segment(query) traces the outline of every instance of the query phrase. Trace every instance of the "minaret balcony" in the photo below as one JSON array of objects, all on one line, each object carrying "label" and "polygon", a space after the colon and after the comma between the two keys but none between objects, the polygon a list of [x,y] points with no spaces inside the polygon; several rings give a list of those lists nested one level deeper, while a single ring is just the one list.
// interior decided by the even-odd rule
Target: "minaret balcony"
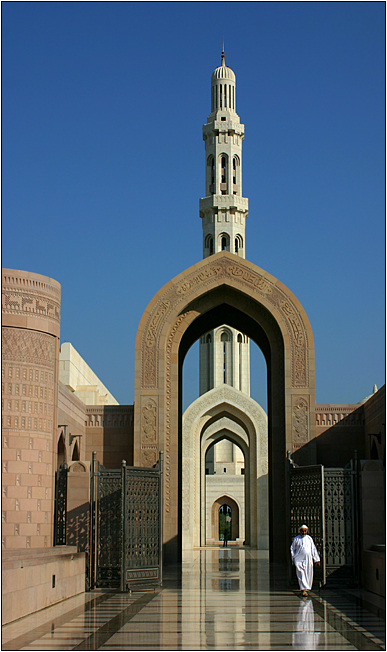
[{"label": "minaret balcony", "polygon": [[237,195],[211,195],[206,197],[199,200],[199,209],[204,212],[212,208],[233,208],[239,211],[244,212],[248,212],[248,199]]},{"label": "minaret balcony", "polygon": [[237,135],[244,136],[244,124],[231,120],[223,121],[215,120],[203,125],[203,138],[214,131],[223,132],[229,132],[234,133]]}]

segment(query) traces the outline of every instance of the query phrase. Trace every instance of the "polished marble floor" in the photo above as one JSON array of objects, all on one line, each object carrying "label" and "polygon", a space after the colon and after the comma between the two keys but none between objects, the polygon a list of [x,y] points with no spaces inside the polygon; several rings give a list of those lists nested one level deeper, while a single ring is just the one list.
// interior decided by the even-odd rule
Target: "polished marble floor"
[{"label": "polished marble floor", "polygon": [[197,551],[180,567],[165,569],[162,590],[126,594],[96,591],[81,595],[2,627],[2,650],[9,650],[252,650],[385,650],[385,632],[384,611],[382,605],[368,596],[367,600],[362,592],[322,591],[304,599],[288,588],[286,580],[277,569],[270,568],[266,553],[243,548],[208,548]]}]

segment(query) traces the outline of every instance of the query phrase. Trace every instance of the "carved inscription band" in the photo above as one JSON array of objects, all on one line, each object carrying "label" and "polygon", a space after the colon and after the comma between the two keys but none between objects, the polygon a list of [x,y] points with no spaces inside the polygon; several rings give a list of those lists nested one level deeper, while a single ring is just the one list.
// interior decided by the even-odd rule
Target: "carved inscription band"
[{"label": "carved inscription band", "polygon": [[158,446],[157,443],[157,430],[158,426],[157,417],[157,405],[154,399],[147,398],[145,403],[142,407],[141,412],[141,465],[147,467],[153,466],[157,461]]}]

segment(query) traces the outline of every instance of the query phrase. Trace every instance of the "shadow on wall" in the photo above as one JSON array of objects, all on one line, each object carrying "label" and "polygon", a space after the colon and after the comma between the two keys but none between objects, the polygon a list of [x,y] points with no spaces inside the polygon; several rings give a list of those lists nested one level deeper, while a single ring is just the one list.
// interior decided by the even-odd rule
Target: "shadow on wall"
[{"label": "shadow on wall", "polygon": [[292,454],[292,458],[296,464],[302,466],[310,464],[321,464],[327,467],[345,467],[355,456],[355,451],[357,451],[357,458],[360,459],[364,458],[366,454],[365,446],[364,423],[364,410],[363,405],[359,407],[333,426],[329,427],[320,434]]},{"label": "shadow on wall", "polygon": [[66,541],[66,545],[77,546],[78,552],[84,552],[88,551],[90,532],[90,503],[88,502],[80,505],[67,513]]},{"label": "shadow on wall", "polygon": [[87,406],[86,445],[86,459],[91,462],[93,450],[97,452],[97,458],[102,465],[108,469],[119,469],[123,459],[129,465],[133,465],[133,423],[134,405],[120,405],[118,406]]},{"label": "shadow on wall", "polygon": [[257,505],[258,509],[257,534],[257,538],[258,548],[262,550],[269,550],[269,478],[268,473],[264,474],[257,478]]},{"label": "shadow on wall", "polygon": [[128,466],[133,465],[133,412],[129,415],[122,408],[130,406],[104,406],[103,415],[104,428],[103,431],[103,460],[102,464],[109,469],[117,469],[121,467],[122,460],[125,460]]}]

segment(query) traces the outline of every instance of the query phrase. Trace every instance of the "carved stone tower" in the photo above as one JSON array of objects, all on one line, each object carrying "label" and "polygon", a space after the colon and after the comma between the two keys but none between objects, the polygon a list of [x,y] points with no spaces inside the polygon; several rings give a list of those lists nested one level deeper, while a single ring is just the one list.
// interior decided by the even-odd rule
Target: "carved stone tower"
[{"label": "carved stone tower", "polygon": [[[206,178],[205,197],[200,199],[199,206],[203,232],[203,259],[222,250],[227,250],[245,259],[245,225],[248,214],[248,199],[242,196],[242,142],[244,138],[244,128],[236,111],[236,81],[235,74],[225,63],[224,49],[220,66],[213,72],[211,80],[211,112],[203,129],[203,137],[205,144]],[[242,333],[225,325],[204,335],[200,340],[199,356],[200,376],[199,390],[201,395],[213,388],[225,383],[250,396],[250,372],[249,339]]]}]

